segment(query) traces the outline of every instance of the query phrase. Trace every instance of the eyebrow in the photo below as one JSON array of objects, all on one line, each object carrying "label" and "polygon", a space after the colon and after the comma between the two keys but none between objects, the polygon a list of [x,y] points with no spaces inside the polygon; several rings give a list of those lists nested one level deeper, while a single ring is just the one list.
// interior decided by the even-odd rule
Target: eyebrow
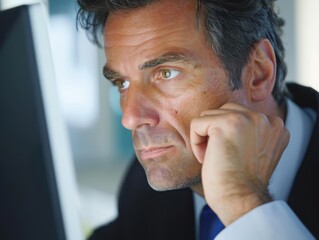
[{"label": "eyebrow", "polygon": [[[177,53],[171,52],[173,53],[167,53],[157,58],[149,60],[142,64],[138,66],[138,70],[143,70],[153,68],[162,64],[170,62],[184,62],[188,64],[192,64],[195,65],[197,64],[186,55],[185,54]],[[111,69],[106,65],[103,68],[103,74],[105,78],[112,82],[116,79],[121,78],[121,74]]]},{"label": "eyebrow", "polygon": [[143,70],[155,67],[163,64],[169,62],[177,62],[181,61],[187,63],[193,63],[193,61],[188,57],[184,54],[178,53],[167,53],[159,57],[148,61],[140,65],[139,66],[139,70]]},{"label": "eyebrow", "polygon": [[103,67],[103,74],[106,79],[112,82],[116,79],[120,78],[121,76],[118,72],[114,71],[111,69],[106,65],[104,66]]}]

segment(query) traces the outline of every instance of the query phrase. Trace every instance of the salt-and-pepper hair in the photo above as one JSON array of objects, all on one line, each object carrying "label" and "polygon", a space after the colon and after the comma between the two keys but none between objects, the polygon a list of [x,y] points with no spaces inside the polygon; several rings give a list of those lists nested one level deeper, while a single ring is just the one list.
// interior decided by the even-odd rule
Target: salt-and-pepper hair
[{"label": "salt-and-pepper hair", "polygon": [[[207,39],[211,46],[214,53],[219,57],[225,68],[229,78],[229,87],[233,90],[238,89],[242,86],[241,75],[242,70],[248,60],[250,51],[254,44],[260,40],[265,38],[269,40],[273,47],[276,57],[276,82],[272,93],[274,97],[279,104],[283,103],[285,92],[286,90],[284,81],[287,71],[286,63],[284,61],[284,47],[281,39],[282,27],[285,23],[277,14],[274,9],[274,0],[204,0],[197,0],[197,20],[204,29],[207,35]],[[87,31],[88,35],[92,41],[100,45],[103,29],[108,15],[112,12],[120,10],[129,10],[144,7],[158,0],[78,0],[79,8],[77,16],[77,22]],[[184,0],[175,0],[179,2]]]}]

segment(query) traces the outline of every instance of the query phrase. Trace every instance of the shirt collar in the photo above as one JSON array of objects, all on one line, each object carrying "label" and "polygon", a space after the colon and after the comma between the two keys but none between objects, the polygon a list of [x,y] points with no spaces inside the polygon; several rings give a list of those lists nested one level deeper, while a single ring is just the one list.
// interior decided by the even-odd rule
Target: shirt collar
[{"label": "shirt collar", "polygon": [[295,177],[301,164],[309,142],[313,128],[314,124],[314,120],[312,116],[302,109],[290,100],[287,100],[287,115],[285,125],[290,133],[290,141],[281,158],[271,178],[269,186],[269,190],[275,200],[287,200]]}]

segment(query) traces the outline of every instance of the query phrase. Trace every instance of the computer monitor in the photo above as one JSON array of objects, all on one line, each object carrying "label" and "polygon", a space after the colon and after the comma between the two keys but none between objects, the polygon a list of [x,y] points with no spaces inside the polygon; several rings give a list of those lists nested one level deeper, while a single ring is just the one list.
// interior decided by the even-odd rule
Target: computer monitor
[{"label": "computer monitor", "polygon": [[47,26],[48,18],[43,6],[39,4],[21,6],[0,12],[0,240],[79,240],[83,239],[78,210],[78,202],[74,170],[64,121],[59,107],[55,83]]}]

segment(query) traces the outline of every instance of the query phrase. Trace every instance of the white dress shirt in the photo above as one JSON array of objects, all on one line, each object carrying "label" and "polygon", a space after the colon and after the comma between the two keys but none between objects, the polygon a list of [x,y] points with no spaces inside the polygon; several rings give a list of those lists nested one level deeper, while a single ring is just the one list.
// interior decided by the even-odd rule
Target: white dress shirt
[{"label": "white dress shirt", "polygon": [[[290,141],[279,162],[271,178],[269,186],[269,190],[274,200],[271,202],[258,207],[254,209],[235,221],[222,231],[218,235],[215,240],[230,240],[234,239],[243,240],[255,239],[262,240],[280,240],[287,239],[292,240],[311,239],[315,239],[305,227],[286,203],[296,174],[300,166],[307,148],[316,118],[315,112],[309,109],[302,109],[290,100],[287,100],[287,115],[285,125],[290,133]],[[202,208],[206,203],[204,199],[194,193],[196,232],[198,240],[199,218],[200,212]]]}]

